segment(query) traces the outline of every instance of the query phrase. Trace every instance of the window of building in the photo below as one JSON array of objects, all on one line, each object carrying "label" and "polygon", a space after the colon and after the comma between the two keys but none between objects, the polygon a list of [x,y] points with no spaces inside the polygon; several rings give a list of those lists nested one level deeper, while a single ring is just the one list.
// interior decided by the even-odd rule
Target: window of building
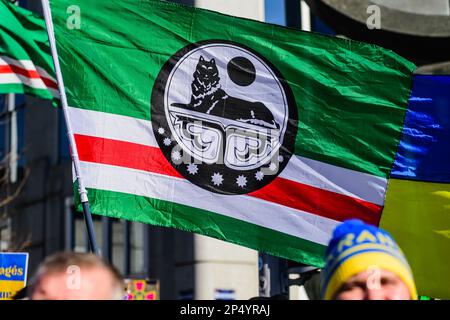
[{"label": "window of building", "polygon": [[[100,251],[101,256],[113,264],[125,278],[136,275],[145,277],[147,274],[144,264],[144,242],[146,238],[143,234],[149,230],[145,225],[138,223],[96,215],[92,215],[97,245]],[[88,252],[90,251],[85,222],[83,214],[75,211],[74,205],[72,197],[67,197],[65,204],[65,249],[77,252]]]}]

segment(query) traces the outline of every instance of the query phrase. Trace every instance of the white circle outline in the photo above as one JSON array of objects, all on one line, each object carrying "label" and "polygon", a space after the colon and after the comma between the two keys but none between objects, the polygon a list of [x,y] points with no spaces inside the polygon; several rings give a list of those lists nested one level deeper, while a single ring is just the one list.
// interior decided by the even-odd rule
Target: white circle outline
[{"label": "white circle outline", "polygon": [[[277,151],[283,144],[285,134],[287,127],[289,108],[287,101],[286,94],[283,87],[280,82],[279,78],[275,75],[273,71],[266,63],[266,62],[252,52],[240,46],[222,42],[218,42],[214,43],[209,43],[191,50],[182,56],[172,69],[167,79],[167,80],[164,92],[164,110],[166,118],[166,121],[174,137],[178,144],[194,158],[198,159],[185,144],[179,138],[177,134],[173,134],[176,132],[170,119],[168,104],[169,89],[171,85],[172,79],[174,74],[182,63],[190,56],[200,50],[204,50],[210,47],[230,47],[239,51],[241,51],[251,56],[262,64],[276,82],[282,94],[284,110],[284,117],[281,130],[280,131],[280,138],[277,145],[272,151],[272,156],[268,159],[270,160]],[[260,168],[264,163],[259,166]]]}]

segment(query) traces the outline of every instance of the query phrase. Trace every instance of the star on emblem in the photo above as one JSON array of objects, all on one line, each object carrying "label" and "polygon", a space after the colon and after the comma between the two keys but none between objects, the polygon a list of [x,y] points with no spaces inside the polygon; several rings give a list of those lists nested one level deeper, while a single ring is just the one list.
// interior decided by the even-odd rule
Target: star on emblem
[{"label": "star on emblem", "polygon": [[169,138],[165,138],[163,141],[163,142],[165,146],[169,146],[171,144],[172,140]]},{"label": "star on emblem", "polygon": [[165,129],[161,127],[158,128],[158,132],[161,136],[162,135],[165,133]]},{"label": "star on emblem", "polygon": [[269,167],[270,170],[274,172],[275,170],[276,172],[277,166],[276,164],[272,162]]},{"label": "star on emblem", "polygon": [[257,172],[256,172],[255,176],[256,180],[260,181],[264,178],[264,174],[261,170]]},{"label": "star on emblem", "polygon": [[247,183],[247,178],[245,176],[241,175],[237,177],[236,182],[239,187],[245,187]]},{"label": "star on emblem", "polygon": [[196,164],[192,163],[191,163],[187,166],[187,170],[189,174],[194,175],[198,172],[198,166]]},{"label": "star on emblem", "polygon": [[224,180],[222,175],[219,173],[214,173],[212,176],[212,181],[214,185],[219,186],[222,184],[223,180]]},{"label": "star on emblem", "polygon": [[179,161],[181,159],[181,155],[180,151],[177,150],[173,152],[172,155],[172,159],[175,161]]}]

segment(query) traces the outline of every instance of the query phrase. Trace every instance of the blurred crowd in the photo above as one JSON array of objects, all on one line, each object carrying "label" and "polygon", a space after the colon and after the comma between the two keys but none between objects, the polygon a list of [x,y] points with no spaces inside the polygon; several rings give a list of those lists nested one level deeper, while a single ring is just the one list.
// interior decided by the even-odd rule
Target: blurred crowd
[{"label": "blurred crowd", "polygon": [[[401,250],[390,235],[385,231],[374,226],[366,224],[358,220],[349,220],[340,225],[335,229],[326,252],[325,265],[321,273],[322,282],[321,287],[323,299],[348,300],[417,300],[417,294],[411,270]],[[125,283],[123,278],[116,268],[98,256],[90,253],[61,252],[48,257],[39,267],[28,286],[15,295],[13,299],[52,300],[125,300],[127,295]]]}]

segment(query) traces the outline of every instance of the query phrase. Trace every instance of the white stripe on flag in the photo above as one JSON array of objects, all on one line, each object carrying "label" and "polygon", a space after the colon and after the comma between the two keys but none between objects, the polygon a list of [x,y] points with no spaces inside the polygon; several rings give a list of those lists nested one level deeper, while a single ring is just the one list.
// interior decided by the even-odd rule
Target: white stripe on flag
[{"label": "white stripe on flag", "polygon": [[23,69],[31,71],[35,71],[43,78],[49,79],[50,80],[56,84],[56,79],[49,74],[46,70],[40,67],[35,65],[32,60],[18,60],[5,56],[0,56],[0,66],[3,65],[11,65],[19,67]]},{"label": "white stripe on flag", "polygon": [[[387,180],[383,178],[355,171],[313,160],[299,156],[293,156],[279,177],[329,191],[364,200],[379,205],[384,205],[384,195],[387,184]],[[119,115],[70,107],[69,112],[73,130],[75,134],[79,134],[116,140],[139,144],[154,147],[159,147],[153,134],[151,122],[150,121]]]},{"label": "white stripe on flag", "polygon": [[384,202],[384,196],[387,185],[387,180],[383,178],[328,164],[318,161],[299,156],[293,156],[288,164],[280,175],[280,177],[309,185],[326,190],[371,202],[378,205],[383,206]]},{"label": "white stripe on flag", "polygon": [[163,200],[198,208],[220,214],[267,228],[324,245],[328,243],[333,230],[340,222],[298,210],[293,209],[245,195],[237,195],[231,196],[212,193],[196,186],[186,180],[128,168],[84,162],[80,162],[81,174],[86,187],[95,189],[106,190],[130,194]]},{"label": "white stripe on flag", "polygon": [[36,70],[34,63],[30,60],[18,60],[5,56],[0,56],[0,65],[13,65],[24,69],[31,70]]},{"label": "white stripe on flag", "polygon": [[28,86],[36,89],[40,89],[47,90],[47,86],[44,83],[41,78],[29,78],[25,76],[19,74],[11,73],[2,73],[4,74],[0,74],[0,84],[13,84],[22,83]]},{"label": "white stripe on flag", "polygon": [[153,134],[151,123],[150,121],[119,115],[70,107],[68,109],[71,121],[72,129],[75,134],[79,134],[129,142],[147,146],[158,147],[157,142]]},{"label": "white stripe on flag", "polygon": [[36,89],[43,90],[47,90],[51,93],[53,97],[59,97],[59,92],[56,90],[52,88],[48,88],[40,78],[29,78],[25,76],[19,74],[11,73],[0,73],[0,84],[23,84],[29,87]]},{"label": "white stripe on flag", "polygon": [[41,77],[44,78],[48,79],[57,84],[57,83],[56,79],[51,76],[50,75],[47,71],[42,68],[38,66],[36,66],[36,70]]}]

